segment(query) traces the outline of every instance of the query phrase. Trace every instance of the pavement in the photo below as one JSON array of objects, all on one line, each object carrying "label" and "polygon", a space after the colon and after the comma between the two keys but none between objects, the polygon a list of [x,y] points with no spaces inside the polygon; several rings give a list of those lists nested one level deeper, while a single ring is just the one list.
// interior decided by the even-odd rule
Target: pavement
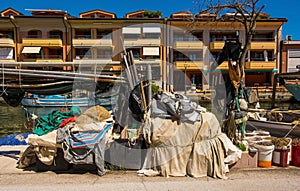
[{"label": "pavement", "polygon": [[158,176],[154,177],[138,176],[136,171],[119,170],[117,171],[109,171],[103,176],[99,176],[92,172],[76,172],[72,171],[58,172],[49,171],[39,172],[33,169],[19,169],[15,167],[19,157],[18,153],[25,150],[27,146],[2,146],[0,149],[0,190],[11,190],[34,191],[49,190],[51,191],[70,190],[74,191],[79,190],[98,190],[111,191],[116,190],[121,191],[125,190],[136,191],[158,191],[162,190],[171,191],[204,190],[261,190],[259,191],[280,190],[288,191],[300,190],[300,167],[290,166],[285,168],[281,167],[262,168],[232,169],[227,174],[228,179],[216,179],[209,177],[196,178],[188,177],[169,177],[169,178]]}]

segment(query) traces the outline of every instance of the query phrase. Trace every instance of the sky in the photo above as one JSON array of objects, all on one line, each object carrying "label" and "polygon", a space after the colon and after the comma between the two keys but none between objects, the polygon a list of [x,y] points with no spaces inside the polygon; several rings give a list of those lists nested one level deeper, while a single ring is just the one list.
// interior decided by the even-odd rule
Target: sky
[{"label": "sky", "polygon": [[[10,7],[26,15],[30,15],[30,12],[26,9],[53,9],[66,11],[73,16],[79,17],[79,13],[91,10],[98,9],[110,12],[116,13],[118,18],[122,18],[126,13],[144,9],[146,10],[155,11],[159,10],[162,11],[162,17],[169,17],[173,13],[180,11],[188,11],[195,13],[199,10],[196,2],[201,2],[201,0],[50,0],[0,0],[0,11]],[[269,13],[271,18],[285,18],[289,21],[283,25],[283,38],[287,35],[291,35],[293,40],[300,40],[300,13],[300,0],[260,0],[260,3],[265,5],[263,12]],[[198,3],[202,9],[205,8]]]}]

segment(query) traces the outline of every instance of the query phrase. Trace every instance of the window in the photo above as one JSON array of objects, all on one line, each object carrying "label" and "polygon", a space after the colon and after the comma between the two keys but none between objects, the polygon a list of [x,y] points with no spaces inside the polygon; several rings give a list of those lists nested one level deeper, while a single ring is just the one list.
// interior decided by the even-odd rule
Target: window
[{"label": "window", "polygon": [[80,38],[83,39],[91,39],[91,30],[89,29],[76,29],[75,34],[75,38],[80,39]]},{"label": "window", "polygon": [[42,32],[38,30],[32,30],[28,32],[28,36],[26,37],[31,38],[42,38]]},{"label": "window", "polygon": [[48,37],[50,38],[57,39],[61,39],[62,37],[62,32],[60,31],[49,31],[49,33]]}]

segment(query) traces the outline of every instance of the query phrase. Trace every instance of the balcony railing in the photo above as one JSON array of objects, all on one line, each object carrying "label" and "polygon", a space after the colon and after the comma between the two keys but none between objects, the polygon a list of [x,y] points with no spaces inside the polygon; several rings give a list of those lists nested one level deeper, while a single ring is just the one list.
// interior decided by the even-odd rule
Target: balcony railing
[{"label": "balcony railing", "polygon": [[254,37],[253,36],[252,41],[257,42],[274,42],[275,40],[275,38],[266,38],[258,37]]},{"label": "balcony railing", "polygon": [[140,38],[138,39],[124,39],[124,45],[127,46],[160,46],[161,42],[161,40],[159,39],[148,39]]},{"label": "balcony railing", "polygon": [[61,55],[47,55],[47,56],[36,54],[31,54],[30,57],[24,57],[24,59],[61,59],[64,57]]},{"label": "balcony railing", "polygon": [[249,61],[251,62],[246,62],[246,69],[263,69],[261,70],[268,69],[275,69],[276,67],[276,62],[274,61],[267,61],[269,62],[263,61]]},{"label": "balcony railing", "polygon": [[60,39],[54,39],[48,38],[50,39],[34,38],[23,38],[22,40],[23,46],[45,46],[50,47],[48,46],[57,47],[62,47],[62,40]]},{"label": "balcony railing", "polygon": [[193,70],[199,70],[203,69],[203,62],[201,61],[177,61],[174,63],[177,69],[182,70],[190,71]]},{"label": "balcony railing", "polygon": [[210,50],[222,50],[224,46],[225,42],[223,41],[213,41],[215,42],[210,42]]},{"label": "balcony railing", "polygon": [[14,43],[13,39],[9,38],[0,38],[0,45],[3,47],[14,47]]},{"label": "balcony railing", "polygon": [[174,42],[174,49],[203,49],[203,42],[201,41],[178,41]]},{"label": "balcony railing", "polygon": [[263,42],[259,41],[252,41],[250,44],[249,49],[252,50],[272,50],[276,49],[276,42],[266,41]]},{"label": "balcony railing", "polygon": [[112,39],[73,39],[73,46],[85,46],[89,47],[94,46],[103,46],[110,47],[114,46],[112,44]]},{"label": "balcony railing", "polygon": [[[228,65],[228,61],[225,61],[223,62],[218,66],[217,67],[215,70],[228,70],[229,69]],[[211,62],[211,66],[213,63],[214,62]]]},{"label": "balcony railing", "polygon": [[45,56],[32,54],[30,57],[27,57],[23,58],[23,61],[26,62],[63,62],[62,55],[51,55]]}]

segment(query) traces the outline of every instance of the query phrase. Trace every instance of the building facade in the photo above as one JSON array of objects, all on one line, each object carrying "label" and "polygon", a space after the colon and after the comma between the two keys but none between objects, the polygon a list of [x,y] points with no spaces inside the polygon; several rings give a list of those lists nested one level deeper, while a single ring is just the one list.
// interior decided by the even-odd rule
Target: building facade
[{"label": "building facade", "polygon": [[283,72],[283,73],[288,72],[296,72],[300,71],[300,40],[292,40],[292,36],[288,36],[284,39],[286,40],[281,41],[281,50],[280,48],[281,56],[282,61],[281,59],[282,64],[279,70]]},{"label": "building facade", "polygon": [[[123,70],[120,63],[124,51],[132,51],[137,69],[141,75],[146,71],[146,67],[149,63],[152,67],[154,79],[162,81],[162,85],[165,89],[170,86],[176,90],[181,91],[194,85],[199,89],[210,89],[211,72],[210,67],[223,47],[225,40],[235,39],[237,32],[242,45],[245,41],[245,32],[241,24],[232,21],[214,22],[215,15],[208,12],[202,12],[196,15],[186,12],[178,12],[173,14],[168,18],[161,18],[161,11],[153,12],[144,10],[128,13],[122,18],[117,18],[116,14],[98,9],[80,13],[79,17],[74,17],[61,10],[29,10],[32,16],[26,16],[11,8],[1,11],[0,24],[0,63],[30,63],[34,66],[42,66],[54,70],[63,70],[86,69],[94,72],[110,70],[117,71]],[[249,48],[245,69],[246,73],[245,82],[247,86],[260,85],[271,85],[274,73],[281,71],[282,66],[279,59],[281,34],[282,26],[287,20],[283,18],[262,18],[257,21],[256,32]],[[228,67],[225,61],[214,72],[224,73],[228,72]]]}]

